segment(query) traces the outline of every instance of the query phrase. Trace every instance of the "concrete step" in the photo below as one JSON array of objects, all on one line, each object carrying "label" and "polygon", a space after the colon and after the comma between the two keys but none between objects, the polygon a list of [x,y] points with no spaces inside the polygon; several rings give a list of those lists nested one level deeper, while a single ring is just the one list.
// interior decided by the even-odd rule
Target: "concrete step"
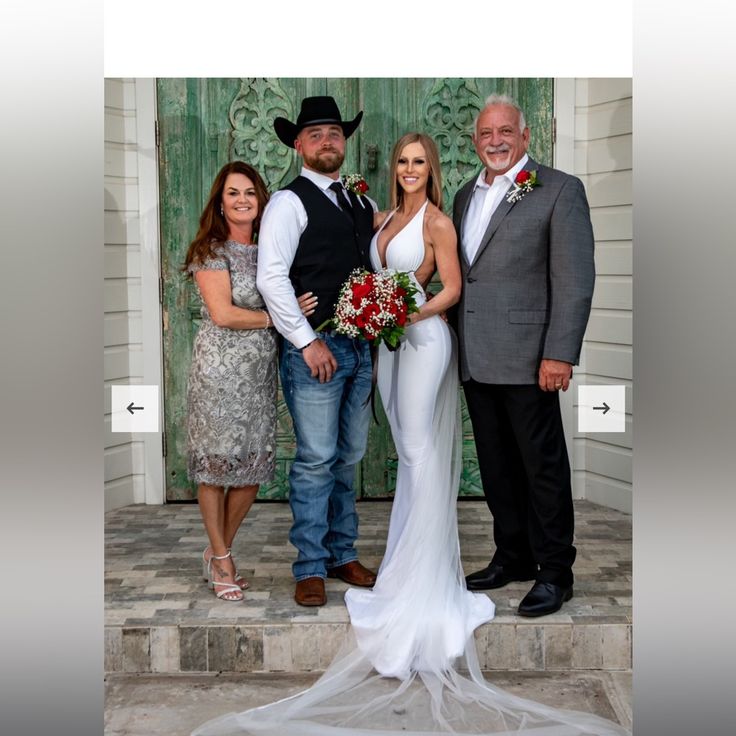
[{"label": "concrete step", "polygon": [[[236,712],[270,703],[304,690],[316,680],[317,674],[283,674],[194,675],[116,674],[108,675],[106,683],[104,732],[106,736],[170,736],[174,734],[187,734],[204,722],[228,712]],[[587,712],[615,721],[631,730],[631,672],[604,672],[591,670],[582,673],[558,672],[513,672],[497,671],[484,673],[489,683],[515,695],[544,703],[554,707]]]},{"label": "concrete step", "polygon": [[[106,513],[105,669],[112,673],[320,672],[330,663],[341,643],[349,621],[342,597],[348,586],[337,580],[327,580],[328,604],[318,608],[305,608],[295,605],[290,567],[294,552],[287,539],[291,518],[287,504],[261,503],[254,505],[235,542],[233,552],[241,573],[252,583],[241,604],[217,600],[201,579],[201,554],[207,542],[196,505],[130,506]],[[481,667],[490,671],[628,671],[631,667],[631,516],[582,501],[576,501],[576,542],[577,549],[575,595],[558,613],[538,619],[519,618],[514,611],[532,583],[515,583],[490,593],[498,611],[495,620],[477,629],[476,639]],[[467,573],[485,566],[492,552],[490,515],[484,502],[459,502],[459,524],[463,566]],[[364,564],[377,569],[384,549],[390,502],[359,503],[360,526],[359,555]]]}]

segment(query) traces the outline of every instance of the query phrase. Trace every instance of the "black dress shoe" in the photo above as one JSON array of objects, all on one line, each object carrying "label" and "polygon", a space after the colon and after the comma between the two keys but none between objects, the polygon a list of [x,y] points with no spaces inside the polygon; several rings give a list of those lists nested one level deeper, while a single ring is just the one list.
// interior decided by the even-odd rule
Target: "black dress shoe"
[{"label": "black dress shoe", "polygon": [[518,615],[529,617],[535,617],[550,614],[559,610],[564,602],[570,600],[573,596],[573,586],[563,587],[551,583],[541,582],[536,582],[529,592],[522,600],[518,608]]},{"label": "black dress shoe", "polygon": [[518,581],[526,581],[535,579],[536,575],[535,571],[518,572],[493,563],[491,563],[484,569],[470,574],[465,578],[467,589],[473,591],[494,589],[502,587],[511,582]]}]

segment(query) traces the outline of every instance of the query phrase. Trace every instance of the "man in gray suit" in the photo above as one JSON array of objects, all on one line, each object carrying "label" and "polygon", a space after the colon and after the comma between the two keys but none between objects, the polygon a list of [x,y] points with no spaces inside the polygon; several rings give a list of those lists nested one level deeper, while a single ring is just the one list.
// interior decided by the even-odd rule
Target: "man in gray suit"
[{"label": "man in gray suit", "polygon": [[534,585],[518,606],[519,615],[539,616],[555,612],[573,595],[574,525],[570,473],[557,392],[569,389],[573,364],[577,364],[589,315],[594,282],[594,244],[588,204],[581,180],[535,162],[526,154],[530,135],[521,109],[509,97],[492,95],[476,120],[473,142],[484,169],[460,189],[454,201],[453,217],[458,236],[464,291],[456,312],[461,376],[474,433],[483,488],[492,517],[496,550],[487,568],[466,576],[469,590],[497,589],[512,581],[535,580]]}]

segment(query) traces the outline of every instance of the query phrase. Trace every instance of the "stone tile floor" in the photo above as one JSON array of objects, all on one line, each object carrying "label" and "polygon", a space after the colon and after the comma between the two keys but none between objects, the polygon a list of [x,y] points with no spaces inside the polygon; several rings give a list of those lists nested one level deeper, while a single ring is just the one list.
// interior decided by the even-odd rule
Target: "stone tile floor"
[{"label": "stone tile floor", "polygon": [[[216,600],[202,581],[200,555],[207,542],[196,505],[130,506],[106,514],[106,691],[105,734],[112,736],[146,736],[190,733],[194,726],[223,712],[257,706],[307,687],[333,658],[348,624],[342,595],[348,586],[337,580],[327,580],[328,605],[312,610],[295,605],[290,567],[294,552],[287,540],[291,514],[286,504],[262,503],[254,506],[233,547],[242,573],[252,582],[244,603],[234,604]],[[514,611],[530,584],[517,583],[492,592],[498,616],[475,633],[480,662],[490,682],[519,695],[562,707],[597,713],[631,728],[631,516],[579,500],[576,504],[576,596],[556,614],[539,619],[521,619]],[[485,566],[492,552],[490,518],[484,502],[460,502],[459,521],[462,557],[466,573]],[[358,506],[361,521],[360,558],[364,563],[377,568],[384,549],[390,503],[365,501]]]},{"label": "stone tile floor", "polygon": [[[318,608],[304,608],[295,604],[290,566],[294,553],[288,541],[290,511],[286,504],[262,503],[253,507],[232,548],[241,573],[252,583],[241,604],[217,600],[201,578],[201,554],[207,542],[196,505],[130,506],[106,514],[106,562],[105,669],[112,673],[273,672],[307,672],[324,669],[333,658],[349,626],[343,598],[347,585],[337,580],[327,580],[328,604]],[[532,583],[515,583],[490,593],[496,605],[496,618],[476,631],[476,646],[481,667],[490,670],[581,670],[628,671],[631,666],[631,516],[586,502],[576,502],[576,541],[577,551],[575,597],[557,613],[537,619],[520,618],[514,611]],[[492,554],[490,517],[484,502],[460,502],[458,512],[462,557],[465,573],[484,567]],[[383,554],[390,508],[389,502],[366,502],[359,504],[360,525],[359,556],[366,565],[377,568]]]},{"label": "stone tile floor", "polygon": [[[196,504],[175,504],[159,506],[131,505],[105,514],[105,623],[109,626],[154,626],[257,623],[266,624],[309,622],[347,623],[347,614],[342,598],[347,586],[339,580],[327,580],[328,604],[320,608],[297,607],[292,598],[294,586],[290,568],[295,553],[287,539],[291,520],[289,506],[281,503],[259,503],[254,506],[234,542],[233,553],[240,571],[252,584],[241,604],[217,600],[201,578],[201,555],[207,541]],[[631,516],[585,501],[576,501],[576,544],[578,552],[574,570],[576,577],[574,598],[555,614],[535,621],[547,623],[610,624],[631,622]],[[492,553],[490,514],[483,502],[461,501],[458,513],[462,559],[466,574],[486,565]],[[390,502],[363,502],[358,505],[360,521],[359,557],[363,563],[376,570],[384,552]],[[490,593],[496,605],[496,622],[523,623],[514,611],[531,583],[516,583]]]}]

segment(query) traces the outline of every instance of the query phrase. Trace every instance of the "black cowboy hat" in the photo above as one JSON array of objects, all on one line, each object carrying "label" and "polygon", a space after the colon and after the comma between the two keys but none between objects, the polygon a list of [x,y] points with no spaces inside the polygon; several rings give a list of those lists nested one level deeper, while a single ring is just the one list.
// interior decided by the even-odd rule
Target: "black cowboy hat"
[{"label": "black cowboy hat", "polygon": [[275,118],[273,125],[275,131],[280,140],[289,147],[294,148],[294,142],[299,132],[304,128],[311,125],[336,124],[342,128],[345,138],[349,138],[358,126],[363,116],[363,111],[360,111],[352,121],[343,121],[340,111],[333,97],[329,96],[312,96],[302,100],[300,113],[295,124],[282,117]]}]

